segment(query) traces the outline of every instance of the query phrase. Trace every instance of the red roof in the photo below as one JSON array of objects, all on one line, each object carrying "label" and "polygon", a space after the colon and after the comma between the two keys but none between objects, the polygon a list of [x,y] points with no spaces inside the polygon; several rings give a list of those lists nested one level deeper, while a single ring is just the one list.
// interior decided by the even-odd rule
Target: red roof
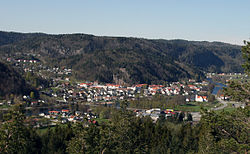
[{"label": "red roof", "polygon": [[62,112],[69,112],[69,110],[65,109],[63,109]]},{"label": "red roof", "polygon": [[89,86],[94,84],[92,83],[80,83],[80,85],[86,85]]},{"label": "red roof", "polygon": [[153,88],[156,87],[154,88],[159,88],[159,89],[165,86],[161,85],[149,85],[149,87]]},{"label": "red roof", "polygon": [[136,87],[148,86],[146,85],[148,84],[140,84],[136,85]]},{"label": "red roof", "polygon": [[92,88],[101,89],[103,87],[97,86],[92,86]]},{"label": "red roof", "polygon": [[153,87],[152,89],[156,90],[160,88],[158,87]]},{"label": "red roof", "polygon": [[58,111],[49,111],[49,113],[61,113]]},{"label": "red roof", "polygon": [[110,84],[106,84],[107,86],[114,87],[120,87],[120,85]]},{"label": "red roof", "polygon": [[204,96],[201,98],[206,99],[207,99],[207,96]]}]

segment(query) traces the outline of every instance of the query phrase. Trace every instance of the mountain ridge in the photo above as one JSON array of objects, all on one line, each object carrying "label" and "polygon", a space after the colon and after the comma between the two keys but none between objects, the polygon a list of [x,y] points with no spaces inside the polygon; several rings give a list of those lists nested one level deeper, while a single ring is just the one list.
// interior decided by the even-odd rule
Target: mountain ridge
[{"label": "mountain ridge", "polygon": [[195,40],[181,39],[175,38],[177,39],[173,39],[155,38],[138,37],[128,36],[114,36],[110,35],[110,36],[101,35],[97,35],[85,33],[81,33],[77,32],[73,33],[61,33],[57,34],[42,32],[24,32],[10,31],[6,31],[0,30],[1,36],[3,32],[4,33],[20,34],[25,35],[50,35],[54,36],[67,35],[83,35],[96,37],[113,38],[121,38],[136,39],[151,40],[151,41],[155,40],[164,41],[182,41],[193,42],[210,43],[221,44],[235,46],[239,46],[241,47],[243,45],[234,44],[226,42],[219,41],[215,41],[199,40]]},{"label": "mountain ridge", "polygon": [[130,83],[143,82],[150,83],[168,81],[173,81],[186,78],[200,78],[205,75],[201,72],[242,72],[241,66],[242,60],[241,55],[240,46],[219,42],[195,41],[177,40],[150,39],[123,37],[117,37],[97,36],[86,34],[56,34],[32,33],[14,33],[0,31],[0,46],[0,54],[6,54],[10,56],[16,53],[26,53],[35,54],[42,61],[50,65],[61,66],[66,66],[71,68],[77,73],[73,74],[79,79],[96,80],[103,82],[114,82],[114,76],[118,82]]}]

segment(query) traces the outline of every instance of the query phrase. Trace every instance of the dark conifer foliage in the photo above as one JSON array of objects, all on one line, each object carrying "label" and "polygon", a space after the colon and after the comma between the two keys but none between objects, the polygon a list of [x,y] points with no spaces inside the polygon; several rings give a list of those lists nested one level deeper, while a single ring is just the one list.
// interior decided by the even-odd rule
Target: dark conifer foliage
[{"label": "dark conifer foliage", "polygon": [[29,87],[26,83],[25,81],[19,73],[12,67],[0,62],[0,96],[4,96],[12,94],[18,95],[20,94],[24,94],[29,92]]},{"label": "dark conifer foliage", "polygon": [[98,80],[102,82],[133,83],[160,83],[164,81],[177,81],[178,79],[191,78],[200,79],[203,75],[202,71],[215,72],[241,72],[242,57],[240,51],[240,46],[217,42],[200,42],[181,40],[152,40],[136,38],[112,37],[101,37],[83,34],[72,34],[52,35],[37,33],[18,33],[0,32],[0,55],[12,55],[18,53],[30,53],[36,55],[41,61],[53,66],[64,66],[71,67],[75,71],[74,76],[80,79],[84,79],[93,81]]}]

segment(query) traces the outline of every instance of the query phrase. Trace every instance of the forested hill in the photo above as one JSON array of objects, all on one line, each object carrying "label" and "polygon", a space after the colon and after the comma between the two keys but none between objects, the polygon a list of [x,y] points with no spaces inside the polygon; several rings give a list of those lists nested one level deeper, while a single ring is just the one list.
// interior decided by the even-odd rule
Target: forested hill
[{"label": "forested hill", "polygon": [[12,94],[16,95],[23,94],[27,93],[28,89],[28,87],[25,82],[25,81],[19,73],[15,70],[12,67],[0,62],[0,97],[5,96]]},{"label": "forested hill", "polygon": [[181,40],[152,40],[136,38],[114,37],[104,37],[82,34],[73,34],[51,35],[39,33],[28,33],[0,32],[0,54],[10,56],[19,53],[32,53],[37,58],[46,63],[53,65],[70,67],[75,71],[74,75],[78,78],[88,80],[98,80],[103,82],[130,83],[154,83],[164,81],[174,81],[185,78],[201,77],[203,71],[216,72],[242,72],[241,66],[242,60],[241,55],[240,46],[217,42],[201,42]]}]

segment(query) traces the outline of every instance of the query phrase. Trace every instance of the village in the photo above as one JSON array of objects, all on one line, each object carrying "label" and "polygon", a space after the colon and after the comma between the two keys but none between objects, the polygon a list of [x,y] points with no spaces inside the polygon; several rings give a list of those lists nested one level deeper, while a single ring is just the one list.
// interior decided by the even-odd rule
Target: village
[{"label": "village", "polygon": [[[26,109],[47,108],[44,110],[40,110],[39,113],[29,115],[35,117],[35,127],[51,125],[55,125],[58,123],[77,122],[86,121],[96,123],[95,119],[99,118],[99,115],[94,113],[89,109],[81,112],[78,108],[74,109],[70,108],[70,106],[75,106],[81,104],[92,106],[102,106],[120,108],[120,102],[125,101],[131,101],[138,100],[142,98],[145,98],[149,100],[157,96],[169,97],[174,96],[180,96],[185,99],[183,100],[182,104],[195,103],[199,103],[199,105],[203,103],[210,106],[210,108],[215,107],[220,105],[215,98],[222,100],[229,100],[230,98],[224,96],[220,90],[224,87],[214,87],[209,80],[206,80],[198,82],[192,79],[176,82],[167,83],[163,85],[155,84],[144,84],[126,85],[107,83],[99,83],[96,81],[85,81],[83,82],[72,79],[72,69],[63,67],[64,68],[44,66],[39,60],[29,59],[20,59],[6,58],[6,61],[10,63],[14,66],[22,70],[26,73],[32,73],[41,78],[49,81],[47,86],[42,83],[40,85],[36,85],[39,93],[39,98],[35,98],[34,94],[24,95],[22,99],[25,104]],[[128,107],[128,109],[133,111],[137,117],[148,116],[155,122],[162,116],[166,119],[180,114],[182,111],[181,109],[167,108],[160,107],[156,108],[145,108],[141,109]],[[198,118],[189,118],[190,112],[184,111],[185,113],[182,119],[188,119],[192,121],[199,121],[200,115],[198,114]],[[10,100],[0,102],[0,105],[10,106],[14,104],[14,102]],[[207,73],[207,78],[211,78],[216,75],[220,76],[229,75],[231,74],[223,74]],[[40,122],[39,117],[45,118],[49,120],[45,124]],[[192,116],[197,115],[197,112],[193,112]],[[235,75],[242,75],[240,74],[232,74]],[[213,91],[217,88],[216,92]]]}]

